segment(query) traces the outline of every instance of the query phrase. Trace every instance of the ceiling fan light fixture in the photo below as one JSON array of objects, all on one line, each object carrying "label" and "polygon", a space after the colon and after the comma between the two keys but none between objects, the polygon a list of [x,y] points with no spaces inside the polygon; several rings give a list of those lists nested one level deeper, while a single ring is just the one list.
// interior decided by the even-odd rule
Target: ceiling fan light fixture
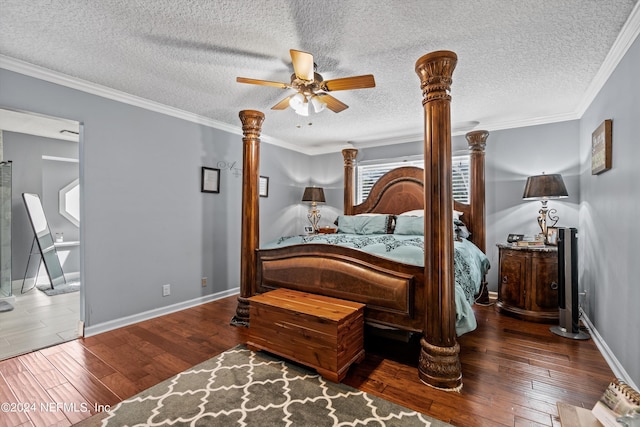
[{"label": "ceiling fan light fixture", "polygon": [[315,95],[311,97],[311,104],[313,105],[315,113],[319,113],[323,111],[326,107],[325,103],[321,101],[317,95]]},{"label": "ceiling fan light fixture", "polygon": [[307,116],[309,115],[309,103],[306,97],[302,93],[298,93],[290,98],[289,105],[298,115]]},{"label": "ceiling fan light fixture", "polygon": [[[288,96],[270,108],[274,110],[284,110],[290,106],[298,115],[307,116],[312,112],[318,113],[326,108],[335,113],[343,111],[349,107],[326,92],[368,88],[375,88],[375,80],[372,74],[333,79],[329,80],[324,80],[321,75],[316,72],[316,65],[310,53],[291,49],[290,53],[294,72],[291,76],[290,83],[277,82],[240,77],[235,78],[237,82],[242,83],[276,87],[297,90],[297,94]],[[314,111],[312,111],[309,104],[313,104]]]},{"label": "ceiling fan light fixture", "polygon": [[300,93],[298,93],[291,97],[289,101],[289,105],[295,110],[302,107],[302,106],[305,101],[304,96]]}]

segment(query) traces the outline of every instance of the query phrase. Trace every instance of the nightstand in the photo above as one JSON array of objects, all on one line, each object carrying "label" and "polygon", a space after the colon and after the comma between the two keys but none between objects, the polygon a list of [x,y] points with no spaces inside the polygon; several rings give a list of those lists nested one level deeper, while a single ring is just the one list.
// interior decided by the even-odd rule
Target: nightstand
[{"label": "nightstand", "polygon": [[497,311],[524,320],[543,323],[556,323],[559,319],[557,246],[533,247],[522,247],[509,244],[498,244],[499,254],[498,298],[495,306]]}]

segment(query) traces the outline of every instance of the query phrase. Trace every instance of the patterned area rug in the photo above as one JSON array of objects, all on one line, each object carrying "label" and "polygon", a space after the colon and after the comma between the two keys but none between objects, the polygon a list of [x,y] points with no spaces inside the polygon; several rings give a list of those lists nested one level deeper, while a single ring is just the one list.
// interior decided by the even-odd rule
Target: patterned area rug
[{"label": "patterned area rug", "polygon": [[238,346],[175,376],[119,404],[107,413],[96,414],[77,426],[157,426],[161,425],[186,426],[319,426],[425,426],[444,427],[450,425],[342,384],[331,383],[315,373],[292,363],[283,361],[263,352],[254,353],[243,346]]}]

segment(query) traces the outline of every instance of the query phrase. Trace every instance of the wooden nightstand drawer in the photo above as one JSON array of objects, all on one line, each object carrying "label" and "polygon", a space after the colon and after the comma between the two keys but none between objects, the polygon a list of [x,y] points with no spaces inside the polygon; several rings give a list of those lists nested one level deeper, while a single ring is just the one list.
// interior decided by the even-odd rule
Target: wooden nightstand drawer
[{"label": "wooden nightstand drawer", "polygon": [[537,322],[552,323],[557,322],[559,317],[557,248],[552,246],[540,247],[519,247],[499,244],[499,269],[498,298],[495,310],[525,320]]}]

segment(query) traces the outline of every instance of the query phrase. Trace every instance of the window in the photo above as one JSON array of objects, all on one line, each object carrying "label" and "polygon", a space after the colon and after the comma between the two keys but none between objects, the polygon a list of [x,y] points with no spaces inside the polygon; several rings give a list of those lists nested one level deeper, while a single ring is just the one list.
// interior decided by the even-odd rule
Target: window
[{"label": "window", "polygon": [[[415,157],[410,159],[399,161],[384,161],[359,165],[356,168],[356,203],[362,203],[367,197],[372,187],[379,178],[389,171],[399,167],[410,166],[424,168],[424,159]],[[458,201],[464,203],[469,203],[469,188],[470,158],[468,154],[462,155],[453,155],[452,160],[453,198]]]}]

